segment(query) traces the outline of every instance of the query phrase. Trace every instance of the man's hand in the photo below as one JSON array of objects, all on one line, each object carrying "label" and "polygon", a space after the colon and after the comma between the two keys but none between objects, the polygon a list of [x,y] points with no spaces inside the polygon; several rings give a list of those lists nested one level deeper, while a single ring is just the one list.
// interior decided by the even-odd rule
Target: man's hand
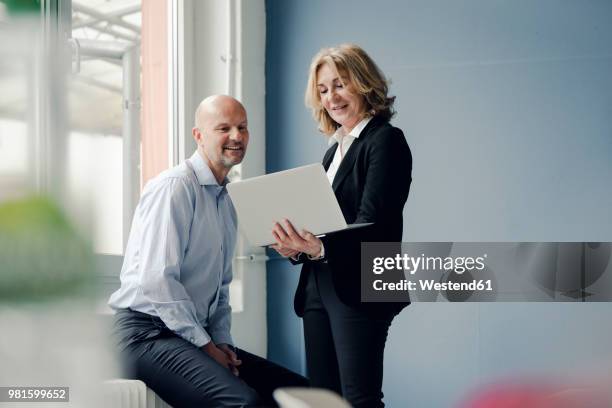
[{"label": "man's hand", "polygon": [[[281,222],[276,222],[273,227],[272,233],[277,243],[271,247],[277,250],[281,255],[286,256],[276,248],[283,248],[284,253],[291,253],[288,251],[292,251],[305,253],[312,257],[314,257],[320,254],[322,246],[321,240],[309,232],[304,230],[299,233],[296,230],[289,220],[285,219]],[[292,253],[290,256],[296,255]]]},{"label": "man's hand", "polygon": [[239,371],[237,367],[241,365],[242,361],[238,359],[236,354],[231,347],[227,344],[221,344],[217,347],[223,352],[224,352],[229,359],[229,368],[235,376],[239,376]]},{"label": "man's hand", "polygon": [[224,367],[230,369],[231,361],[227,354],[220,348],[215,345],[213,341],[211,341],[203,346],[202,345],[202,350],[204,351],[216,361]]}]

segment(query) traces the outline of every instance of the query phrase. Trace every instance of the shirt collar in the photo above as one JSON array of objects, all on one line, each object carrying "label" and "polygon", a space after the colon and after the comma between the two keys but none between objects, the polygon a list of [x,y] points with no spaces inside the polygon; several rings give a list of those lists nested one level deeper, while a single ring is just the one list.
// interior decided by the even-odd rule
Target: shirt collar
[{"label": "shirt collar", "polygon": [[350,136],[356,139],[358,138],[363,130],[372,119],[372,116],[368,116],[363,119],[346,135],[343,127],[338,128],[336,132],[329,138],[328,144],[331,145],[335,143],[339,143],[340,140],[345,136]]},{"label": "shirt collar", "polygon": [[227,176],[223,181],[221,185],[217,182],[216,178],[202,157],[197,150],[196,150],[190,158],[190,160],[199,183],[204,186],[205,185],[224,186],[228,183]]}]

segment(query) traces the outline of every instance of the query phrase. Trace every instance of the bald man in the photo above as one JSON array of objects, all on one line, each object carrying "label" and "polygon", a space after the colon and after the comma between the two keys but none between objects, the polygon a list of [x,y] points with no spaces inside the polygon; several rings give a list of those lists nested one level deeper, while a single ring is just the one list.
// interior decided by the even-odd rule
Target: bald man
[{"label": "bald man", "polygon": [[236,237],[236,214],[225,187],[229,170],[244,159],[249,139],[246,111],[240,102],[229,96],[217,95],[204,99],[197,109],[192,134],[197,144],[197,151],[181,165],[166,171],[147,183],[135,212],[120,278],[122,287],[110,296],[109,305],[116,310],[114,329],[126,375],[143,381],[163,399],[174,407],[236,407],[273,405],[271,394],[279,386],[307,386],[304,378],[270,362],[234,347],[231,335],[231,309],[229,303],[229,285],[232,279],[232,260]]}]

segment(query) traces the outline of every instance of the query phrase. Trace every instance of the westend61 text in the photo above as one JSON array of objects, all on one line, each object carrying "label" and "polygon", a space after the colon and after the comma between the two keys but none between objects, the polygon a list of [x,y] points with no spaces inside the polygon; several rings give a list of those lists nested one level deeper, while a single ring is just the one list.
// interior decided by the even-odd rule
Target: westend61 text
[{"label": "westend61 text", "polygon": [[377,291],[415,291],[413,290],[429,291],[492,291],[493,289],[491,280],[475,280],[468,282],[454,282],[450,281],[444,282],[438,282],[434,280],[420,280],[416,282],[405,279],[398,282],[385,282],[381,280],[377,280],[373,281],[373,288]]}]

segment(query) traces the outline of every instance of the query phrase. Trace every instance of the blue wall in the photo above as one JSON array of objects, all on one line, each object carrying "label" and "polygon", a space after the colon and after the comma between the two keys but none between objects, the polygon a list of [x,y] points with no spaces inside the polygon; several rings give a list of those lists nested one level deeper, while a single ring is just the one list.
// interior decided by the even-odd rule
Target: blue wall
[{"label": "blue wall", "polygon": [[[405,210],[404,241],[612,241],[612,17],[612,1],[519,0],[515,1],[472,0],[468,1],[267,0],[266,69],[267,168],[269,172],[320,161],[327,146],[303,104],[303,93],[310,59],[322,47],[350,41],[362,45],[392,80],[391,91],[397,97],[395,125],[403,129],[414,154],[413,186]],[[599,304],[414,304],[394,321],[386,353],[384,390],[388,406],[451,407],[478,384],[507,375],[547,374],[584,368],[591,371],[596,361],[612,357],[611,305]],[[282,261],[270,261],[268,268],[269,357],[303,373],[304,365],[301,321],[292,314],[292,298],[299,270]]]}]

